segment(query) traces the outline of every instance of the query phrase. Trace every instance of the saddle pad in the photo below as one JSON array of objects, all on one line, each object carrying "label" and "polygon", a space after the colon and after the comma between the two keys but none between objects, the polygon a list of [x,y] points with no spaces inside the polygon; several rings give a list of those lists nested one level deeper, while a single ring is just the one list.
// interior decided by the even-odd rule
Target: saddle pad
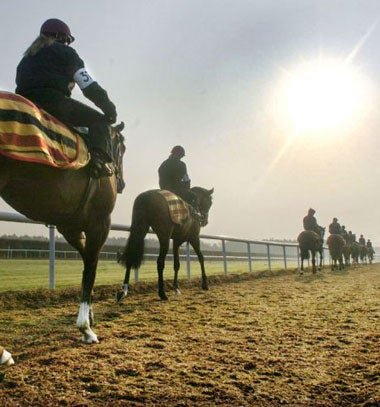
[{"label": "saddle pad", "polygon": [[189,212],[188,205],[183,200],[173,193],[167,190],[158,190],[157,192],[163,196],[166,200],[168,205],[171,218],[173,223],[178,224],[183,224],[187,220],[189,216]]},{"label": "saddle pad", "polygon": [[77,134],[72,131],[65,125],[52,116],[35,105],[27,99],[21,96],[10,92],[0,91],[0,154],[13,159],[41,164],[63,169],[78,169],[83,167],[88,163],[89,159],[88,149],[82,138]]}]

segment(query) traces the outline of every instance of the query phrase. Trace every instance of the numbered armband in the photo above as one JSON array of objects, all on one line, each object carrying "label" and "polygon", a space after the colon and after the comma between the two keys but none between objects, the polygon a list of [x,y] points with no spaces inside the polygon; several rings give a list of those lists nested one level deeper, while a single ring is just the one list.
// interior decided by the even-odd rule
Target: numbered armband
[{"label": "numbered armband", "polygon": [[75,81],[78,85],[81,90],[85,89],[86,88],[94,82],[94,81],[85,68],[79,68],[74,74],[74,79]]}]

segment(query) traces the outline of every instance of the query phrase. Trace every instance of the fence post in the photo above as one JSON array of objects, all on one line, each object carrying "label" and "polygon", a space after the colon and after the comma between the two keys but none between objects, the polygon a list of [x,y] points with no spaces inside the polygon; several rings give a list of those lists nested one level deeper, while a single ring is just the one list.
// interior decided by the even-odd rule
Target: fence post
[{"label": "fence post", "polygon": [[287,264],[286,251],[286,247],[287,246],[283,245],[283,251],[284,261],[285,271],[287,268]]},{"label": "fence post", "polygon": [[55,226],[53,225],[48,225],[49,231],[49,288],[54,290],[55,286]]},{"label": "fence post", "polygon": [[248,258],[249,272],[252,272],[252,262],[251,251],[250,242],[247,242]]},{"label": "fence post", "polygon": [[225,276],[227,273],[227,266],[226,249],[225,241],[226,240],[222,239],[222,251],[223,257],[224,271]]},{"label": "fence post", "polygon": [[190,248],[190,244],[191,243],[187,242],[186,247],[186,256],[187,274],[187,278],[190,279],[191,277],[191,265]]},{"label": "fence post", "polygon": [[268,244],[266,244],[267,248],[267,258],[268,264],[268,268],[271,272],[271,265],[270,250],[270,245]]}]

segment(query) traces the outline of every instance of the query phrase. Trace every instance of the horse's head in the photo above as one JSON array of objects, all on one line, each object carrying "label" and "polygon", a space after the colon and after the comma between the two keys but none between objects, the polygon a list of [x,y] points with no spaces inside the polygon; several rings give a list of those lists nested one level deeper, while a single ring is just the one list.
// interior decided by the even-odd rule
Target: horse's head
[{"label": "horse's head", "polygon": [[126,148],[124,142],[124,138],[121,132],[124,128],[124,121],[119,124],[111,127],[111,132],[112,152],[115,168],[115,172],[117,183],[117,192],[120,193],[124,190],[125,184],[123,177],[123,158]]},{"label": "horse's head", "polygon": [[194,187],[190,190],[195,193],[197,197],[197,201],[200,213],[202,214],[201,226],[206,226],[208,223],[208,214],[210,209],[212,205],[212,195],[214,191],[214,188],[213,188],[209,190],[199,187]]}]

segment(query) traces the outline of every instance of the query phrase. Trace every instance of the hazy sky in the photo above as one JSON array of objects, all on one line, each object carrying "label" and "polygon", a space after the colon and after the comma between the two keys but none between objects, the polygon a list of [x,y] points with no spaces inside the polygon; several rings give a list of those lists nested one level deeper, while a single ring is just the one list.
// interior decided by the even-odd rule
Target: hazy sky
[{"label": "hazy sky", "polygon": [[[85,62],[90,73],[108,92],[118,109],[118,118],[126,122],[125,191],[119,197],[112,218],[113,223],[130,224],[132,204],[138,193],[157,187],[157,169],[175,144],[182,144],[187,152],[185,158],[192,184],[215,189],[209,224],[202,232],[254,239],[275,238],[295,239],[302,228],[302,219],[311,205],[315,210],[318,223],[328,225],[334,216],[350,230],[380,244],[380,118],[379,114],[380,42],[380,0],[121,0],[43,1],[16,0],[2,2],[0,17],[2,68],[0,76],[0,89],[13,91],[15,70],[22,54],[38,34],[44,19],[55,17],[66,21],[76,39],[73,46]],[[33,233],[36,229],[24,225],[1,222],[1,233]],[[15,212],[1,200],[0,211]],[[77,89],[72,96],[84,100]]]}]

